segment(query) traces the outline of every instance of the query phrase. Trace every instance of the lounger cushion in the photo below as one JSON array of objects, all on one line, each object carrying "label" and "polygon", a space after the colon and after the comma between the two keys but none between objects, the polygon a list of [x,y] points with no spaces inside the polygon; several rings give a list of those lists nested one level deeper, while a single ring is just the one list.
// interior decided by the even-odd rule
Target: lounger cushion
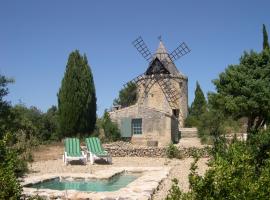
[{"label": "lounger cushion", "polygon": [[94,137],[89,137],[91,138],[86,138],[86,143],[88,151],[89,151],[94,154],[98,156],[108,156],[108,154],[103,148],[99,139],[100,138]]},{"label": "lounger cushion", "polygon": [[67,152],[67,156],[72,157],[81,157],[82,155],[80,148],[80,146],[79,139],[75,138],[66,138],[65,141],[65,151]]}]

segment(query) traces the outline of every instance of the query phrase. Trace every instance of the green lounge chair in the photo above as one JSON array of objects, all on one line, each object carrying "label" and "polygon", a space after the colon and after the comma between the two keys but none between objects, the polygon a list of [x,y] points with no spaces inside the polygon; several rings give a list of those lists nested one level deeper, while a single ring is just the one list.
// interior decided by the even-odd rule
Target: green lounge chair
[{"label": "green lounge chair", "polygon": [[80,144],[79,139],[75,138],[66,138],[64,142],[65,147],[65,151],[63,156],[63,160],[66,165],[71,161],[76,160],[80,160],[84,162],[82,163],[86,164],[87,159],[87,155],[80,149]]},{"label": "green lounge chair", "polygon": [[87,151],[88,155],[89,153],[89,159],[91,164],[92,164],[98,159],[106,159],[107,162],[111,164],[112,160],[112,159],[108,152],[104,150],[99,139],[100,138],[94,137],[89,137],[91,138],[86,138],[85,143],[86,141]]}]

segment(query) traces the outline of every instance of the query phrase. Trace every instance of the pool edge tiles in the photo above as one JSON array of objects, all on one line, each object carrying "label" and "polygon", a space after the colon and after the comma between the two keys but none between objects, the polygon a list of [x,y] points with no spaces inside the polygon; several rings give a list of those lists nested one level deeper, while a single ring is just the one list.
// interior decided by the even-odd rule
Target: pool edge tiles
[{"label": "pool edge tiles", "polygon": [[105,198],[116,199],[122,198],[129,199],[150,199],[155,190],[157,189],[161,181],[167,177],[169,173],[170,169],[169,167],[133,167],[119,168],[113,167],[109,169],[97,171],[95,174],[79,173],[72,173],[52,174],[48,174],[40,176],[33,177],[28,177],[24,180],[23,185],[31,183],[35,183],[49,179],[56,178],[61,176],[66,177],[81,178],[79,177],[87,178],[91,178],[102,179],[109,178],[119,173],[128,172],[141,172],[142,175],[130,183],[126,186],[116,191],[104,192],[85,192],[73,190],[65,190],[65,191],[46,189],[39,189],[23,187],[23,192],[24,196],[28,197],[38,195],[47,199],[51,199],[58,198],[62,199],[66,198],[73,199],[107,199]]}]

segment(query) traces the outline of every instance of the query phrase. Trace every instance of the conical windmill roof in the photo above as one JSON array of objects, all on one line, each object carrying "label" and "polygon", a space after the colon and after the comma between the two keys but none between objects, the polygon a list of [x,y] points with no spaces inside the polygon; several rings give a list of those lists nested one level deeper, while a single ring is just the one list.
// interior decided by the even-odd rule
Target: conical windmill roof
[{"label": "conical windmill roof", "polygon": [[157,58],[163,63],[166,68],[170,73],[171,74],[175,76],[177,76],[182,75],[183,77],[183,74],[179,72],[179,71],[176,67],[174,63],[170,58],[168,53],[162,41],[161,42],[160,40],[159,45],[156,51],[156,52],[153,57],[153,61],[156,57]]}]

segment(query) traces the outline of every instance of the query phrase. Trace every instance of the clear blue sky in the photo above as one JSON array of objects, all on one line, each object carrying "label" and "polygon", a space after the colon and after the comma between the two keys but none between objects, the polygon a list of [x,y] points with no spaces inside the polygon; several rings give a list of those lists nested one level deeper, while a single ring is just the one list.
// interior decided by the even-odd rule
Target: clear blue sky
[{"label": "clear blue sky", "polygon": [[121,1],[88,1],[48,0],[44,1],[28,0],[1,0],[0,5],[0,73],[15,79],[15,83],[9,86],[10,92],[7,98],[13,105],[17,103],[22,102],[29,106],[33,105],[45,112],[51,105],[57,105],[57,94],[63,77],[68,56],[71,51],[78,49],[87,55],[94,77],[97,95],[98,114],[103,113],[104,109],[111,106],[123,84],[145,71],[147,67],[147,63],[130,43],[141,34],[151,51],[155,51],[158,45],[157,37],[161,34],[167,50],[172,51],[180,42],[185,41],[192,50],[190,54],[180,59],[176,63],[179,70],[189,77],[189,105],[193,100],[196,81],[199,81],[204,92],[216,90],[211,81],[230,64],[237,63],[244,50],[261,50],[262,42],[262,23],[266,24],[270,36],[270,1],[266,0],[257,1],[235,0],[218,1],[212,0],[197,1],[193,0],[177,1],[151,0]]}]

